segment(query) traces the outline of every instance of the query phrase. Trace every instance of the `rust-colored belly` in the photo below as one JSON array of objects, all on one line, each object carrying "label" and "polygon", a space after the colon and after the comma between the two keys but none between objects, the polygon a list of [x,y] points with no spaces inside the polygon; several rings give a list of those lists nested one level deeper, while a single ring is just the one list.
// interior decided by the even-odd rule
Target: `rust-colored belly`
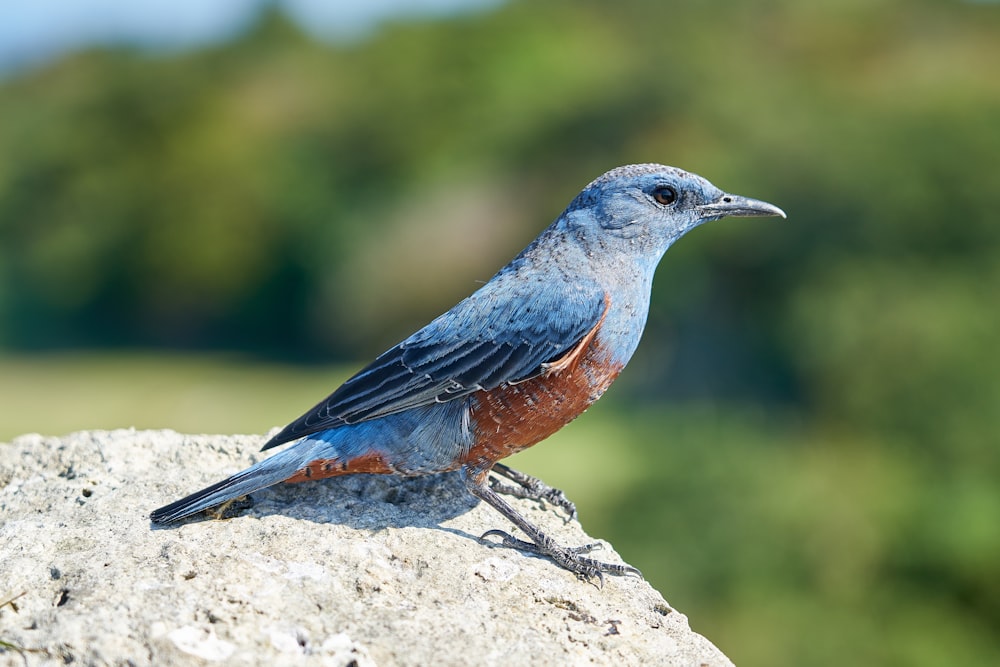
[{"label": "rust-colored belly", "polygon": [[477,467],[487,467],[499,460],[531,446],[553,434],[582,413],[600,397],[621,371],[622,366],[611,362],[596,340],[591,339],[573,362],[553,364],[550,372],[533,379],[474,394],[471,417],[475,428],[475,443],[464,462]]}]

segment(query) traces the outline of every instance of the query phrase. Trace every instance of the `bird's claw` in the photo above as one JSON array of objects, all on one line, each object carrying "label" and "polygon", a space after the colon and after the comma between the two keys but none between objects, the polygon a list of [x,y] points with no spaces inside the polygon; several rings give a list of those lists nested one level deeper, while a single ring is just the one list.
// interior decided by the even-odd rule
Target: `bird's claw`
[{"label": "bird's claw", "polygon": [[509,533],[498,529],[492,529],[483,533],[479,539],[482,542],[488,542],[487,537],[496,536],[501,538],[501,545],[507,547],[536,552],[536,546],[532,543],[518,539]]},{"label": "bird's claw", "polygon": [[557,545],[553,540],[543,535],[543,545],[519,539],[504,531],[497,529],[491,529],[480,536],[480,541],[486,542],[488,537],[500,537],[502,546],[532,553],[550,558],[560,566],[576,574],[579,579],[594,583],[595,578],[598,589],[603,588],[605,572],[618,575],[634,574],[642,580],[643,576],[637,568],[623,564],[608,563],[581,556],[603,547],[601,543],[595,542],[575,547],[565,547]]},{"label": "bird's claw", "polygon": [[505,484],[494,477],[489,478],[490,488],[496,492],[515,497],[534,500],[544,505],[546,503],[565,512],[564,523],[568,523],[578,518],[577,508],[562,490],[549,486],[537,478],[515,470],[504,465],[498,463],[493,466],[492,471],[513,481],[515,485]]},{"label": "bird's claw", "polygon": [[539,497],[553,506],[561,509],[565,512],[564,523],[568,523],[571,521],[577,520],[578,516],[577,510],[575,504],[567,498],[563,491],[559,489],[548,487],[546,491]]}]

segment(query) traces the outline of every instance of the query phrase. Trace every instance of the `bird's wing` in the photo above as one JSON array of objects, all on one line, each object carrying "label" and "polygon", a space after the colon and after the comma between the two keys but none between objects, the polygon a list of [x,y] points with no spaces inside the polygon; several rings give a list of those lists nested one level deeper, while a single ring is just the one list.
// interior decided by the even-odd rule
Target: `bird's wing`
[{"label": "bird's wing", "polygon": [[529,379],[544,371],[543,364],[562,357],[596,328],[606,308],[604,293],[596,284],[574,284],[564,291],[540,279],[527,285],[495,280],[378,358],[347,381],[331,395],[288,426],[266,444],[264,450],[316,432],[390,415],[417,407],[453,400],[471,393]]}]

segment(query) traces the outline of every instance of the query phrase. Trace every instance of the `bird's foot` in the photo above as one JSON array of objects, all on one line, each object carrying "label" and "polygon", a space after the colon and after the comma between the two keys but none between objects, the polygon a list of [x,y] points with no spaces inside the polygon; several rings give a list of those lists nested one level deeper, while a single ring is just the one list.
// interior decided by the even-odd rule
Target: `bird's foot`
[{"label": "bird's foot", "polygon": [[549,486],[539,479],[513,469],[502,464],[498,463],[493,466],[492,471],[516,483],[516,485],[506,484],[495,478],[489,477],[490,488],[496,492],[515,497],[534,500],[542,504],[547,503],[564,511],[566,515],[565,523],[577,519],[577,510],[575,504],[569,500],[562,490]]},{"label": "bird's foot", "polygon": [[[549,558],[561,567],[574,573],[581,579],[595,583],[599,588],[603,586],[605,573],[620,575],[632,574],[642,578],[641,572],[630,565],[606,563],[583,556],[601,545],[593,543],[577,547],[567,547],[561,546],[522,516],[487,483],[488,468],[463,468],[464,480],[468,489],[473,495],[489,504],[521,530],[530,541],[521,540],[501,530],[489,530],[480,537],[481,542],[492,536],[499,536],[503,546],[522,550]],[[502,466],[499,474],[528,477]]]},{"label": "bird's foot", "polygon": [[502,530],[494,529],[486,532],[479,539],[485,542],[487,537],[496,536],[501,538],[501,545],[551,558],[558,565],[576,574],[578,578],[593,583],[599,588],[603,588],[605,572],[617,575],[632,574],[644,578],[638,569],[628,565],[602,562],[582,556],[602,547],[598,542],[575,547],[567,547],[559,545],[547,535],[539,533],[539,543],[521,540]]}]

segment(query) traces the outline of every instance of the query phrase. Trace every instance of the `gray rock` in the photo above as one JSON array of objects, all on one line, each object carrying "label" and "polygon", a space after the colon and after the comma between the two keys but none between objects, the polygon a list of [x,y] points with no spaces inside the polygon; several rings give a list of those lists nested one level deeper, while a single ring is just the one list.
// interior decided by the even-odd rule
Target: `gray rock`
[{"label": "gray rock", "polygon": [[[188,436],[169,431],[80,432],[61,438],[27,435],[0,447],[0,601],[20,595],[0,610],[0,664],[153,665],[337,665],[596,664],[731,665],[728,659],[706,639],[690,630],[685,616],[669,607],[660,594],[636,577],[608,577],[603,591],[541,558],[480,543],[476,537],[490,528],[510,528],[491,507],[477,506],[454,474],[409,480],[365,475],[275,487],[255,494],[255,507],[225,521],[193,521],[175,528],[153,529],[147,517],[150,510],[238,470],[260,457],[258,436]],[[513,500],[521,511],[567,545],[592,542],[578,524],[532,502]],[[619,561],[608,544],[599,557]]]}]

